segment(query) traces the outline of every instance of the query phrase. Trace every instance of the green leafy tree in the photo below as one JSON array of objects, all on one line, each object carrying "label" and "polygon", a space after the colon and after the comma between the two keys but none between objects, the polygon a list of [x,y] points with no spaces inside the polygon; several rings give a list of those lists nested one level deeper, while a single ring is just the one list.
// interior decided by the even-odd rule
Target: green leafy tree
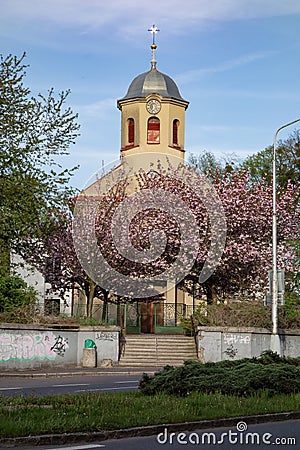
[{"label": "green leafy tree", "polygon": [[[289,181],[293,183],[300,182],[300,130],[296,130],[284,141],[279,140],[276,147],[276,175],[277,181],[280,186],[286,186]],[[258,181],[264,177],[270,184],[272,180],[273,144],[264,150],[248,157],[242,164],[242,168],[250,170],[252,180]]]},{"label": "green leafy tree", "polygon": [[0,313],[9,312],[16,308],[20,308],[35,303],[37,299],[37,295],[35,290],[27,285],[20,277],[14,274],[7,274],[2,268],[0,271]]},{"label": "green leafy tree", "polygon": [[8,268],[9,262],[9,255],[11,250],[23,255],[28,254],[41,237],[52,232],[61,217],[61,211],[74,193],[68,183],[74,169],[62,169],[58,161],[61,155],[67,155],[70,147],[78,135],[79,126],[76,121],[77,117],[70,108],[65,106],[69,91],[62,92],[56,97],[53,89],[49,90],[46,96],[40,94],[36,97],[32,96],[29,88],[24,85],[27,66],[24,61],[26,54],[19,58],[10,54],[6,57],[0,56],[0,190],[0,264]]},{"label": "green leafy tree", "polygon": [[234,154],[228,157],[221,159],[216,158],[212,152],[204,150],[198,154],[190,154],[188,160],[188,164],[193,167],[198,171],[206,175],[209,179],[214,180],[220,177],[220,175],[223,175],[234,172],[240,164],[240,160]]}]

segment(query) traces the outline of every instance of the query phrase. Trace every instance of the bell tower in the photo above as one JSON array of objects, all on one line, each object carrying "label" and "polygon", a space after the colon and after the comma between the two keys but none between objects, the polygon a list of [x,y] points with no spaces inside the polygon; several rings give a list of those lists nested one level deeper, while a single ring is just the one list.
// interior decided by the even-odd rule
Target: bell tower
[{"label": "bell tower", "polygon": [[185,116],[185,112],[189,103],[183,99],[176,84],[173,79],[157,70],[156,65],[155,52],[157,48],[155,41],[155,36],[159,30],[153,25],[149,31],[152,33],[153,38],[151,46],[152,53],[151,66],[150,70],[137,76],[131,83],[125,96],[118,101],[117,105],[121,112],[121,159],[138,153],[149,152],[157,152],[182,158],[184,158]]}]

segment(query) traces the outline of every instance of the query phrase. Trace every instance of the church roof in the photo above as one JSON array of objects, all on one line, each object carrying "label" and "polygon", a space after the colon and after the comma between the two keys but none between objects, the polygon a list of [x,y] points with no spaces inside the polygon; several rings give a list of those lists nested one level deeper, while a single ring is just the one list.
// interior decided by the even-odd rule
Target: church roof
[{"label": "church roof", "polygon": [[160,30],[154,25],[147,31],[150,31],[153,37],[153,41],[151,47],[152,53],[151,68],[150,70],[135,77],[131,83],[125,96],[116,102],[120,110],[121,108],[120,102],[131,99],[146,97],[151,94],[158,94],[165,98],[170,98],[184,102],[186,109],[189,103],[183,99],[174,80],[167,75],[157,70],[156,65],[155,53],[157,46],[155,42],[155,35]]},{"label": "church roof", "polygon": [[163,97],[171,98],[186,102],[182,97],[176,84],[173,79],[157,70],[153,64],[151,69],[147,72],[141,74],[136,77],[131,83],[125,96],[118,101],[129,99],[145,97],[151,94],[159,94]]}]

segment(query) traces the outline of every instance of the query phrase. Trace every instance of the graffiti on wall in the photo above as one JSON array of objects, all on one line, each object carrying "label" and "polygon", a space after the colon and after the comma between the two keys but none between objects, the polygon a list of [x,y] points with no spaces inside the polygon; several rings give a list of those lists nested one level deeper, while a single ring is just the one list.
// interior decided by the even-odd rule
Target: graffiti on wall
[{"label": "graffiti on wall", "polygon": [[229,358],[234,359],[237,354],[238,354],[238,349],[233,347],[233,344],[230,344],[230,346],[226,348],[226,350],[224,352]]},{"label": "graffiti on wall", "polygon": [[96,340],[103,340],[110,341],[114,341],[118,339],[118,336],[116,332],[97,332],[96,335]]},{"label": "graffiti on wall", "polygon": [[68,339],[61,336],[57,336],[52,332],[39,332],[35,333],[25,334],[3,333],[0,333],[0,362],[5,362],[11,360],[17,360],[24,361],[22,360],[45,359],[53,360],[58,356],[64,356],[66,349],[69,348]]},{"label": "graffiti on wall", "polygon": [[224,344],[228,346],[227,347],[224,352],[229,358],[234,359],[237,355],[239,351],[237,347],[233,346],[235,345],[239,346],[241,344],[251,344],[251,337],[248,333],[247,335],[243,334],[225,333],[224,333]]},{"label": "graffiti on wall", "polygon": [[248,335],[242,334],[224,333],[224,343],[229,345],[232,344],[250,344],[251,342],[251,338],[249,334]]},{"label": "graffiti on wall", "polygon": [[60,356],[64,357],[66,349],[68,348],[68,339],[63,337],[59,335],[59,336],[55,338],[55,342],[53,346],[51,347],[51,351],[53,351],[59,356]]}]

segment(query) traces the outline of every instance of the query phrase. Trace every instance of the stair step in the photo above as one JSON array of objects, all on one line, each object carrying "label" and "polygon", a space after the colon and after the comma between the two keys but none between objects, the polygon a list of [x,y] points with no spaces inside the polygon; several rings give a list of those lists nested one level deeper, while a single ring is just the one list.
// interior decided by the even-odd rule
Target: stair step
[{"label": "stair step", "polygon": [[197,360],[196,349],[194,339],[190,337],[174,335],[175,336],[151,335],[129,335],[125,337],[125,343],[122,355],[119,362],[119,366],[146,367],[163,367],[167,365],[178,366],[183,364],[187,360]]}]

